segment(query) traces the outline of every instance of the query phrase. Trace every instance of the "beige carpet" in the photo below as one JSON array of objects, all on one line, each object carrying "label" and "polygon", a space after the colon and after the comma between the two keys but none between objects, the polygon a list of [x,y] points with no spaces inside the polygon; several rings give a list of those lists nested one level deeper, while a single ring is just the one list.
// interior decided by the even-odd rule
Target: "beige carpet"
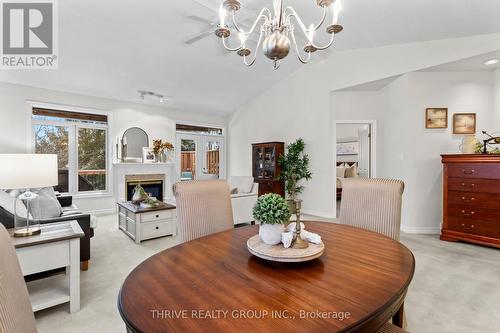
[{"label": "beige carpet", "polygon": [[[500,250],[465,244],[443,242],[438,240],[437,236],[411,235],[402,235],[402,242],[412,250],[416,259],[416,273],[407,296],[406,309],[409,332],[425,333],[438,332],[443,333],[500,332]],[[81,309],[78,313],[68,314],[68,305],[63,305],[36,313],[38,329],[40,333],[76,332],[125,332],[125,328],[117,309],[116,302],[119,289],[127,274],[143,260],[161,250],[173,246],[177,242],[172,237],[168,237],[144,242],[139,246],[117,229],[116,215],[99,217],[99,226],[92,241],[92,257],[90,270],[81,274]]]}]

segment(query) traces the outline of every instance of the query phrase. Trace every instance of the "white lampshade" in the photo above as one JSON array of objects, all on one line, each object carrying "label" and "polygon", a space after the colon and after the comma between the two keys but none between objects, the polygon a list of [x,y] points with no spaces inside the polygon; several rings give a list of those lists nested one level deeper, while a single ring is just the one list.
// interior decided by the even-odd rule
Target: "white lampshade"
[{"label": "white lampshade", "polygon": [[58,185],[58,166],[57,155],[53,154],[0,154],[0,189],[24,189],[48,187]]}]

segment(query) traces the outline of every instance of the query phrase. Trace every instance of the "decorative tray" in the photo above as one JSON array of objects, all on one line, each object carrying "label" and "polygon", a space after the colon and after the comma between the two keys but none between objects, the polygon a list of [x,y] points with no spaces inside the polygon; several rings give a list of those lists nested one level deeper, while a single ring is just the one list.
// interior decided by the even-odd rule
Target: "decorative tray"
[{"label": "decorative tray", "polygon": [[282,244],[274,245],[268,245],[263,242],[258,234],[247,240],[247,248],[253,255],[266,260],[280,262],[303,262],[313,260],[321,256],[324,251],[324,243],[318,244],[309,243],[308,248],[302,249],[284,248]]}]

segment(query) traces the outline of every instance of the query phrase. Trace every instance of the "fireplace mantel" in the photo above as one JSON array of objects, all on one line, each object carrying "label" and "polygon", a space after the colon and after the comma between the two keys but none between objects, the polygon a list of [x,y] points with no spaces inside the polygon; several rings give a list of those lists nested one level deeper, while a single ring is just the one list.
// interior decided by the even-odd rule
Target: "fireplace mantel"
[{"label": "fireplace mantel", "polygon": [[164,189],[164,201],[169,202],[173,200],[172,186],[175,181],[175,176],[174,172],[175,163],[113,163],[114,173],[114,193],[116,193],[116,198],[117,202],[122,202],[126,200],[125,185],[126,181],[125,179],[127,175],[137,175],[160,174],[165,174]]}]

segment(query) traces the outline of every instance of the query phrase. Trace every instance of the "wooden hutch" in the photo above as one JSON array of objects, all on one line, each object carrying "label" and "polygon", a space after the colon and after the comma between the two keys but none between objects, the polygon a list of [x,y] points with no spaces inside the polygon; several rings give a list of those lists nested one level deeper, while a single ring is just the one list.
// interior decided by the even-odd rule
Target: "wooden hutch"
[{"label": "wooden hutch", "polygon": [[443,221],[441,239],[448,241],[463,241],[500,248],[500,155],[462,154],[442,155],[443,171]]},{"label": "wooden hutch", "polygon": [[284,154],[284,150],[285,146],[284,142],[268,142],[262,143],[252,144],[252,173],[255,182],[259,184],[259,191],[258,195],[260,196],[267,193],[275,193],[285,197],[284,183],[276,179],[281,171],[281,168],[278,164],[278,160],[279,156]]}]

